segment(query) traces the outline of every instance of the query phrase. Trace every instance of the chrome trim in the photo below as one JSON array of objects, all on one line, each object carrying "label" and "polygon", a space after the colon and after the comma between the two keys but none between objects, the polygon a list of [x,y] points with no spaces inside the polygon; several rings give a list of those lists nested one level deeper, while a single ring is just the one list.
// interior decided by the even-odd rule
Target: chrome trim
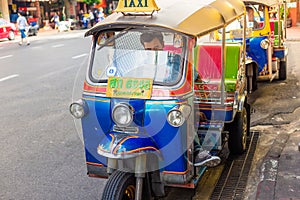
[{"label": "chrome trim", "polygon": [[139,128],[137,127],[127,126],[129,127],[120,127],[116,125],[113,126],[113,130],[114,132],[125,133],[131,133],[135,134],[139,133]]},{"label": "chrome trim", "polygon": [[[193,96],[193,92],[192,91],[186,94],[185,95],[172,97],[173,96],[165,97],[152,97],[148,100],[171,100],[184,99],[189,98]],[[112,99],[112,98],[106,96],[106,94],[96,93],[87,92],[83,92],[83,95],[94,97],[102,97]]]},{"label": "chrome trim", "polygon": [[107,152],[104,152],[100,150],[97,150],[97,153],[102,156],[109,158],[116,159],[123,159],[121,160],[125,159],[134,158],[141,155],[146,154],[153,153],[159,157],[159,159],[162,159],[162,155],[161,157],[160,152],[154,150],[150,152],[141,152],[126,154],[115,154]]},{"label": "chrome trim", "polygon": [[247,92],[245,92],[241,95],[238,106],[237,111],[241,112],[243,109],[246,98]]}]

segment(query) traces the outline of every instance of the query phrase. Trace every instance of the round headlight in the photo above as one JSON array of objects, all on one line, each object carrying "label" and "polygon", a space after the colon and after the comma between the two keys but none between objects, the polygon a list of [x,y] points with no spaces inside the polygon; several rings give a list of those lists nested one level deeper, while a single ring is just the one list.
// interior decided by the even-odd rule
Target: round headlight
[{"label": "round headlight", "polygon": [[85,105],[83,100],[79,99],[81,100],[79,100],[75,102],[70,105],[70,112],[74,117],[78,119],[83,117],[86,113]]},{"label": "round headlight", "polygon": [[168,114],[167,119],[170,125],[175,126],[173,127],[178,127],[182,125],[184,123],[185,119],[185,118],[180,110],[174,109],[175,110],[171,110]]},{"label": "round headlight", "polygon": [[124,127],[128,126],[132,123],[133,119],[133,110],[129,105],[121,103],[115,106],[112,112],[112,117],[114,122],[120,127]]},{"label": "round headlight", "polygon": [[268,39],[263,39],[265,40],[262,40],[260,44],[261,48],[266,49],[268,49],[270,43]]}]

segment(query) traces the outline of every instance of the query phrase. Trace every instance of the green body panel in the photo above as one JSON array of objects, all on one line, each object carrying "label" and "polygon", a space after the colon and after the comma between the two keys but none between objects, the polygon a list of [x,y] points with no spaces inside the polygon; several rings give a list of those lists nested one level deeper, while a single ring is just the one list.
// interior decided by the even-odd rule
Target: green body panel
[{"label": "green body panel", "polygon": [[[271,28],[274,33],[274,39],[273,43],[274,41],[274,46],[276,47],[280,45],[283,45],[281,44],[283,43],[279,44],[279,31],[278,31],[279,29],[278,22],[279,24],[278,20],[274,20],[276,21],[272,21],[273,23],[273,27],[271,24]],[[281,29],[281,37],[282,39],[282,35],[284,31],[282,26]],[[281,19],[281,24],[283,24],[283,22]]]},{"label": "green body panel", "polygon": [[226,60],[225,79],[225,87],[227,92],[234,92],[236,89],[236,84],[237,76],[239,68],[240,56],[240,49],[241,49],[240,45],[236,44],[231,44],[227,46],[226,51]]},{"label": "green body panel", "polygon": [[[237,76],[239,67],[240,57],[240,51],[241,47],[240,44],[227,44],[226,47],[226,58],[225,77],[225,90],[228,92],[234,92],[236,89]],[[199,63],[202,61],[199,58],[199,51],[200,47],[197,45],[194,49],[194,66],[196,66],[197,70],[198,68]],[[214,62],[221,62],[221,60],[218,60]],[[218,59],[221,59],[221,57],[218,57]],[[221,44],[220,47],[221,49]]]}]

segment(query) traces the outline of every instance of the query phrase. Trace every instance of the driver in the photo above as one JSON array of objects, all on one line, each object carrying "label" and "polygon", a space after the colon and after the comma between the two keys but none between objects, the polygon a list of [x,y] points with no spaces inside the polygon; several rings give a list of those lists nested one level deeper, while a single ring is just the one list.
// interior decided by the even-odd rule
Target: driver
[{"label": "driver", "polygon": [[[163,50],[164,46],[164,42],[162,33],[155,31],[157,32],[152,31],[154,32],[146,32],[142,34],[141,33],[140,41],[143,46],[145,50],[157,50],[155,51]],[[171,82],[175,81],[178,77],[180,70],[180,65],[181,59],[179,55],[177,54],[176,54],[172,56],[168,56],[168,64],[167,64],[171,69],[171,71],[169,71],[168,75],[165,75],[164,80],[164,82]]]},{"label": "driver", "polygon": [[[195,132],[194,144],[195,148],[195,157],[194,166],[201,166],[214,167],[218,165],[221,161],[221,159],[217,156],[212,156],[209,151],[202,149],[200,143],[198,135],[196,131]],[[162,33],[157,31],[153,32],[146,32],[142,34],[141,33],[140,41],[143,46],[145,50],[163,50],[164,46],[164,42]],[[179,68],[178,66],[175,68]]]},{"label": "driver", "polygon": [[163,50],[164,46],[163,36],[161,32],[146,32],[142,34],[141,35],[140,40],[145,50]]}]

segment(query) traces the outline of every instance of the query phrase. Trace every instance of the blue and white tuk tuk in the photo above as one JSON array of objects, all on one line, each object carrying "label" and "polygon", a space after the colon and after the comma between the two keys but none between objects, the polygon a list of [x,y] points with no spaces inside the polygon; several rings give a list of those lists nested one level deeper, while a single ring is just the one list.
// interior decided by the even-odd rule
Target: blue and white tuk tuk
[{"label": "blue and white tuk tuk", "polygon": [[[218,156],[227,144],[231,153],[242,154],[246,148],[246,139],[249,132],[250,114],[247,98],[245,59],[245,47],[242,43],[214,42],[209,40],[210,33],[221,28],[225,30],[226,26],[238,19],[245,19],[245,6],[240,0],[187,0],[183,2],[179,0],[120,0],[115,12],[86,32],[85,36],[93,36],[89,63],[83,89],[82,98],[70,105],[70,110],[73,116],[81,121],[88,175],[94,177],[109,178],[103,192],[102,199],[118,200],[125,199],[133,199],[138,200],[156,198],[165,196],[165,186],[189,188],[195,188],[207,167],[194,165],[197,144],[212,155]],[[151,34],[163,39],[163,44],[148,46],[152,41],[146,38]]]}]

